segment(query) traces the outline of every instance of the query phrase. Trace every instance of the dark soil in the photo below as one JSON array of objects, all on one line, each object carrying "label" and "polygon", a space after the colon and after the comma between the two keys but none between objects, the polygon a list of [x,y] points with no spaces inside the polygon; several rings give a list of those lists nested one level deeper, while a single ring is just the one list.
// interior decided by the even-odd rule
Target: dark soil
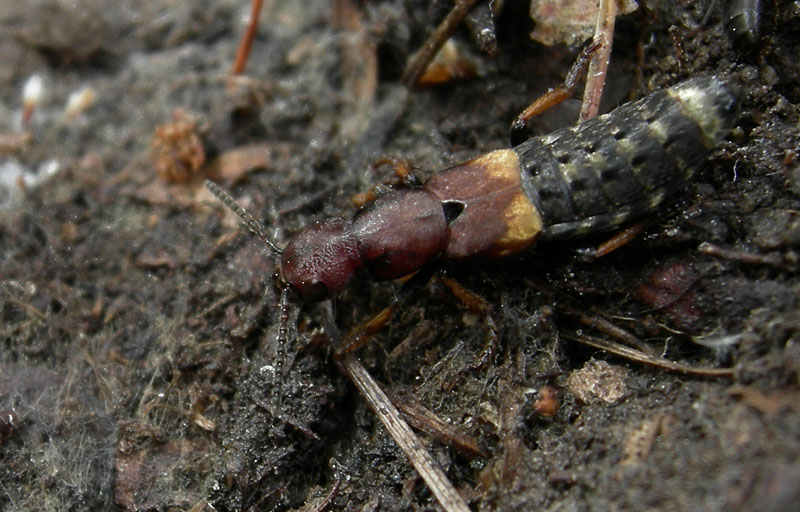
[{"label": "dark soil", "polygon": [[[404,64],[441,19],[451,2],[367,2],[345,16],[334,17],[329,2],[267,2],[245,80],[228,76],[249,5],[245,0],[168,1],[38,0],[0,4],[0,410],[13,410],[18,421],[0,423],[0,510],[266,510],[326,506],[331,510],[429,510],[437,507],[429,491],[334,362],[316,305],[292,308],[288,371],[279,384],[273,376],[278,298],[273,288],[274,256],[201,186],[206,176],[216,179],[284,241],[318,217],[353,214],[349,198],[391,178],[391,169],[369,170],[382,155],[407,158],[420,178],[486,151],[508,146],[509,123],[530,100],[562,81],[577,51],[534,43],[527,2],[506,6],[498,24],[499,51],[495,58],[479,53],[464,27],[454,37],[480,70],[476,76],[408,92],[399,83]],[[718,5],[701,26],[710,1],[656,2],[618,20],[607,91],[607,108],[699,74],[725,74],[743,86],[742,112],[734,129],[675,205],[650,218],[643,233],[608,257],[589,261],[576,250],[598,245],[608,234],[568,243],[540,244],[523,256],[443,271],[491,303],[499,347],[487,365],[477,364],[491,335],[483,318],[467,310],[437,278],[419,289],[359,356],[370,371],[401,404],[427,408],[479,444],[481,454],[420,434],[440,465],[474,510],[787,510],[800,499],[800,255],[800,1],[768,1],[758,32],[743,36],[726,28]],[[589,316],[625,328],[656,354],[693,367],[734,367],[733,378],[688,376],[637,363],[576,342],[591,337],[613,339],[580,319]],[[335,300],[339,325],[344,331],[386,306],[399,284],[360,281]],[[42,76],[45,92],[28,125],[30,140],[19,140],[23,84],[33,75]],[[532,134],[575,122],[572,102],[551,111]],[[66,98],[88,86],[96,94],[92,106],[65,118]],[[275,385],[280,384],[281,422],[273,414]],[[172,139],[189,155],[175,164]],[[206,162],[194,172],[185,163]]]}]

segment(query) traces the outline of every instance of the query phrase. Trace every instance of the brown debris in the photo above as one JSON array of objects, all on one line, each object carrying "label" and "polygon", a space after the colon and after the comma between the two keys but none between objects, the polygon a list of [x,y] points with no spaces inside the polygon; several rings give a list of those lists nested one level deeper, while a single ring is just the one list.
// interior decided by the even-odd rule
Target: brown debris
[{"label": "brown debris", "polygon": [[465,18],[475,4],[475,0],[456,0],[455,5],[447,16],[414,55],[408,59],[403,75],[402,81],[409,87],[415,86],[427,67],[452,34]]},{"label": "brown debris", "polygon": [[344,35],[340,41],[342,56],[340,69],[343,79],[343,90],[352,106],[353,115],[348,117],[343,128],[347,138],[354,138],[363,133],[374,107],[378,84],[378,67],[377,47],[364,20],[363,12],[354,0],[336,0],[333,4],[331,23],[333,27],[342,30]]},{"label": "brown debris", "polygon": [[552,418],[558,411],[560,403],[560,399],[558,391],[553,385],[544,385],[538,392],[532,407],[534,412],[539,416],[545,418]]},{"label": "brown debris", "polygon": [[448,39],[433,59],[428,65],[423,74],[418,79],[417,84],[422,86],[443,84],[455,80],[461,80],[471,78],[477,75],[478,71],[478,66],[477,61],[469,56],[465,49],[458,43],[452,39]]},{"label": "brown debris", "polygon": [[238,184],[250,171],[269,169],[271,164],[273,145],[259,143],[250,145],[237,147],[223,152],[208,162],[202,172],[206,176],[217,181],[223,181],[229,184]]},{"label": "brown debris", "polygon": [[769,418],[773,418],[787,410],[798,410],[798,389],[786,388],[764,391],[751,386],[736,385],[731,387],[728,391],[729,394],[739,399],[744,403],[763,414]]},{"label": "brown debris", "polygon": [[175,110],[172,115],[172,121],[156,127],[151,143],[154,164],[157,174],[166,183],[187,183],[195,172],[205,163],[205,154],[201,140],[198,134],[198,124],[194,117],[181,110]]},{"label": "brown debris", "polygon": [[126,511],[165,509],[176,507],[186,509],[198,502],[205,490],[199,486],[176,489],[174,475],[181,474],[199,484],[211,470],[209,452],[213,448],[206,441],[199,439],[186,439],[166,442],[153,440],[140,445],[141,439],[131,446],[124,435],[118,443],[116,456],[114,460],[115,479],[114,484],[114,503]]},{"label": "brown debris", "polygon": [[[598,0],[532,0],[530,7],[530,16],[535,21],[536,26],[530,37],[546,45],[556,45],[577,46],[593,35],[596,23],[598,8]],[[617,7],[619,15],[627,14],[634,11],[638,7],[635,1],[629,0],[620,0]]]},{"label": "brown debris", "polygon": [[647,418],[643,421],[630,432],[625,440],[620,466],[637,466],[645,462],[657,438],[665,430],[665,423],[667,423],[667,416],[658,413],[656,416]]},{"label": "brown debris", "polygon": [[0,156],[9,156],[21,153],[26,147],[30,145],[33,140],[33,134],[29,131],[21,131],[19,132],[14,132],[0,133]]},{"label": "brown debris", "polygon": [[581,401],[585,404],[597,404],[609,406],[619,403],[628,395],[627,383],[628,377],[628,371],[622,367],[612,365],[604,361],[590,360],[581,369],[571,372],[567,379],[567,389]]},{"label": "brown debris", "polygon": [[650,282],[642,285],[634,291],[634,296],[643,302],[649,307],[663,311],[668,314],[678,328],[693,329],[703,313],[692,289],[696,282],[700,279],[700,275],[691,265],[682,263],[674,263],[663,266],[655,271],[650,277]]}]

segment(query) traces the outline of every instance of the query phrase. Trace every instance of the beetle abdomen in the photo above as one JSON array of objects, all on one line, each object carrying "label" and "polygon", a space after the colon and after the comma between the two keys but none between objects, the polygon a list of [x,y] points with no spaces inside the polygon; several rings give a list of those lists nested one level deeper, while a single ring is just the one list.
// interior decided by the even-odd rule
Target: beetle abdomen
[{"label": "beetle abdomen", "polygon": [[669,196],[682,189],[694,173],[696,168],[730,129],[736,116],[737,95],[729,83],[717,77],[703,77],[689,80],[671,88],[656,92],[638,101],[624,105],[601,117],[530,140],[514,148],[520,158],[523,190],[541,215],[544,228],[541,236],[547,238],[565,238],[610,229],[656,208]]}]

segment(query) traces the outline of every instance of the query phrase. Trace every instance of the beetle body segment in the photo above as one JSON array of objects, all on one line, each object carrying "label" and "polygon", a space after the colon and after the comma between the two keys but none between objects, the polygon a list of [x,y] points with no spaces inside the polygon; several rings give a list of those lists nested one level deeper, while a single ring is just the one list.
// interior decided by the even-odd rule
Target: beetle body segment
[{"label": "beetle body segment", "polygon": [[544,220],[543,239],[568,238],[611,229],[657,208],[670,196],[682,189],[694,174],[696,167],[730,130],[737,113],[737,94],[727,82],[715,77],[703,77],[689,80],[674,87],[653,93],[638,101],[621,106],[609,113],[581,124],[529,140],[514,148],[521,161],[523,189]]},{"label": "beetle body segment", "polygon": [[445,213],[441,201],[428,190],[423,189],[409,189],[387,194],[379,198],[367,208],[360,211],[353,220],[353,232],[358,242],[359,253],[371,277],[378,281],[398,278],[414,272],[440,255],[448,245],[448,227]]},{"label": "beetle body segment", "polygon": [[365,268],[372,279],[379,281],[399,278],[414,272],[441,255],[447,244],[448,236],[447,221],[442,203],[425,189],[406,189],[384,195],[358,213],[353,220],[334,218],[317,222],[301,231],[288,243],[281,256],[281,269],[283,278],[304,302],[317,302],[331,297],[343,289],[360,269]]},{"label": "beetle body segment", "polygon": [[461,211],[449,224],[449,242],[443,256],[451,260],[480,257],[501,257],[519,252],[532,243],[542,230],[541,220],[536,209],[526,196],[522,188],[520,163],[517,154],[511,149],[493,151],[435,175],[426,182],[424,187],[436,195],[443,204],[458,204]]},{"label": "beetle body segment", "polygon": [[453,260],[502,257],[520,252],[539,238],[566,238],[611,229],[659,207],[665,199],[682,189],[693,176],[696,167],[730,130],[737,113],[738,95],[729,83],[716,77],[695,78],[617,108],[604,116],[527,141],[511,149],[493,151],[434,175],[420,187],[391,191],[357,213],[353,220],[331,219],[311,225],[293,238],[283,252],[281,265],[285,281],[306,301],[323,300],[339,292],[362,267],[376,280],[392,279],[413,273],[437,258]]}]

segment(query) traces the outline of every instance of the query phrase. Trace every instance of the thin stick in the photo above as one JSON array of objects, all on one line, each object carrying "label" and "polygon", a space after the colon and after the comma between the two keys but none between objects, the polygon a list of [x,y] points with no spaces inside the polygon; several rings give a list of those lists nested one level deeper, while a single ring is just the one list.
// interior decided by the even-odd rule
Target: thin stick
[{"label": "thin stick", "polygon": [[251,0],[251,12],[245,32],[240,42],[231,72],[235,76],[243,73],[251,50],[253,41],[257,32],[259,21],[260,12],[263,4],[263,0]]},{"label": "thin stick", "polygon": [[735,368],[721,368],[695,367],[679,363],[659,357],[649,355],[632,348],[610,341],[586,335],[577,336],[573,336],[562,334],[565,339],[581,343],[631,360],[680,373],[710,377],[733,377],[735,374]]},{"label": "thin stick", "polygon": [[708,242],[702,242],[697,249],[700,253],[724,259],[755,265],[769,265],[778,268],[791,270],[796,267],[796,263],[789,260],[776,252],[772,252],[765,254],[755,253],[732,249],[727,249]]},{"label": "thin stick", "polygon": [[[398,411],[377,383],[370,375],[353,353],[346,353],[338,358],[340,368],[348,375],[375,414],[425,482],[443,509],[448,512],[470,512],[466,503],[416,435],[402,418]],[[325,328],[331,338],[340,339],[340,334],[335,324],[331,301],[327,301],[323,308],[324,313],[323,318]]]},{"label": "thin stick", "polygon": [[604,86],[611,53],[615,21],[617,10],[617,0],[600,0],[598,11],[596,28],[593,42],[601,46],[594,54],[589,66],[579,121],[582,122],[597,116]]},{"label": "thin stick", "polygon": [[455,5],[434,32],[422,46],[410,59],[403,74],[402,81],[409,88],[414,86],[426,69],[428,65],[451,35],[464,19],[476,2],[476,0],[455,0]]},{"label": "thin stick", "polygon": [[469,508],[466,503],[405,421],[401,418],[400,414],[374,379],[369,374],[354,354],[348,353],[340,360],[342,368],[358,389],[376,415],[417,471],[426,483],[444,510],[451,511],[468,512]]}]

